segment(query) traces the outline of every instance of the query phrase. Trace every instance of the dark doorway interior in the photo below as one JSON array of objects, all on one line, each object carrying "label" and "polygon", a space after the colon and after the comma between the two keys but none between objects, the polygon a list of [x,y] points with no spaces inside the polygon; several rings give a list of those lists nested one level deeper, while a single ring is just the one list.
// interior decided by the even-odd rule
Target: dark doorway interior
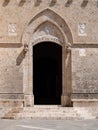
[{"label": "dark doorway interior", "polygon": [[62,85],[62,47],[60,45],[50,42],[43,42],[38,44],[33,47],[33,84],[34,100],[34,104],[52,104],[61,104]]}]

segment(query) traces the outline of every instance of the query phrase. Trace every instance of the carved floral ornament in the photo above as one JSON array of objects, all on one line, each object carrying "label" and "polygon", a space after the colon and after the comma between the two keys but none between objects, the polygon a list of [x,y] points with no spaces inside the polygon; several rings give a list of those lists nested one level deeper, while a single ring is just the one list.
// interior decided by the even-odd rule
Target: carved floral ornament
[{"label": "carved floral ornament", "polygon": [[[34,6],[38,6],[44,1],[42,0],[17,0],[18,6],[20,6],[20,7],[24,5],[25,3],[29,1],[30,2],[34,1],[32,2],[34,2]],[[81,7],[84,8],[86,7],[89,1],[90,0],[82,0]],[[65,7],[69,7],[73,2],[73,0],[65,0]],[[50,6],[55,6],[55,4],[56,4],[58,0],[49,0],[50,5],[49,3]],[[12,0],[4,0],[2,6],[4,7],[8,5],[11,1]],[[96,4],[98,4],[97,2]]]}]

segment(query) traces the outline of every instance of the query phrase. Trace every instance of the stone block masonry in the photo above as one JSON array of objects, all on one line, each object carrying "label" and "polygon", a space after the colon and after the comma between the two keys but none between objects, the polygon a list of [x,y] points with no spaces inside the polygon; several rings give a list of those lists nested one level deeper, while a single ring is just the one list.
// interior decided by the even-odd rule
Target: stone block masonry
[{"label": "stone block masonry", "polygon": [[[62,68],[58,70],[54,79],[53,83],[56,89],[59,85],[61,85],[63,90],[55,89],[54,98],[59,93],[55,91],[58,90],[62,92],[61,97],[61,101],[60,105],[65,106],[72,106],[72,102],[78,106],[81,103],[77,100],[81,100],[85,102],[88,99],[93,101],[98,99],[98,47],[98,0],[90,0],[86,1],[82,0],[37,0],[1,0],[0,3],[0,96],[1,106],[3,106],[7,106],[5,102],[7,101],[7,105],[12,106],[16,105],[23,106],[34,106],[36,97],[34,91],[33,92],[35,86],[33,82],[34,80],[34,69],[33,71],[34,64],[33,60],[34,56],[33,49],[35,45],[43,43],[55,43],[55,46],[61,46],[62,50],[61,59],[62,57]],[[51,56],[51,52],[43,50],[41,56],[45,57],[47,52],[50,59],[54,59],[60,52],[52,51],[56,53]],[[48,85],[53,79],[50,78],[46,80]],[[19,100],[19,103],[14,104],[14,99],[17,103]],[[59,69],[58,65],[54,67]],[[58,76],[58,72],[62,76]],[[61,78],[61,83],[59,81]],[[3,101],[5,105],[3,105]],[[39,60],[42,61],[42,59]]]}]

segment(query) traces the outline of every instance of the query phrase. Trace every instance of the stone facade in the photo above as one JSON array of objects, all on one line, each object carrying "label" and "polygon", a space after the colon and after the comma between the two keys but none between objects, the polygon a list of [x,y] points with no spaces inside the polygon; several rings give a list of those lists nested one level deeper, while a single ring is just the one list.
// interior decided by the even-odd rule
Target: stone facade
[{"label": "stone facade", "polygon": [[43,42],[52,42],[62,47],[62,89],[61,102],[62,106],[70,106],[72,101],[74,101],[81,99],[98,99],[98,70],[97,72],[98,66],[98,27],[98,0],[1,0],[0,3],[0,63],[0,101],[5,103],[7,101],[9,102],[11,99],[11,102],[15,100],[19,101],[23,101],[23,105],[28,106],[34,106],[33,81],[33,51],[32,49],[34,46]]}]

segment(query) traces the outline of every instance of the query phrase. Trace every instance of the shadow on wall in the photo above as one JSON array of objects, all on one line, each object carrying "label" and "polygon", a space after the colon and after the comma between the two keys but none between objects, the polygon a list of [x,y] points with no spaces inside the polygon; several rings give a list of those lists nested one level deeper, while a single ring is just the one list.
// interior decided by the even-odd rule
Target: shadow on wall
[{"label": "shadow on wall", "polygon": [[4,7],[8,5],[10,1],[11,0],[4,0],[3,4],[1,5]]},{"label": "shadow on wall", "polygon": [[54,6],[56,4],[57,0],[51,0],[51,2],[49,6]]},{"label": "shadow on wall", "polygon": [[43,0],[36,0],[34,6],[37,6],[35,7],[39,6],[42,1]]},{"label": "shadow on wall", "polygon": [[22,51],[19,55],[16,60],[16,64],[17,66],[20,65],[25,57],[26,54],[28,50],[28,45],[26,44],[24,44],[24,47]]},{"label": "shadow on wall", "polygon": [[26,1],[27,0],[20,0],[19,5],[19,7],[22,7]]},{"label": "shadow on wall", "polygon": [[26,51],[23,49],[21,53],[19,55],[16,60],[16,65],[19,66],[22,62],[25,57]]},{"label": "shadow on wall", "polygon": [[68,7],[72,4],[73,0],[67,0],[66,4],[65,2],[65,7]]},{"label": "shadow on wall", "polygon": [[82,4],[81,5],[82,8],[85,8],[87,6],[88,2],[88,0],[83,0]]},{"label": "shadow on wall", "polygon": [[[11,0],[4,0],[3,4],[1,5],[4,7],[8,5],[10,1]],[[20,0],[19,5],[19,7],[22,7],[26,1],[27,0]]]}]

